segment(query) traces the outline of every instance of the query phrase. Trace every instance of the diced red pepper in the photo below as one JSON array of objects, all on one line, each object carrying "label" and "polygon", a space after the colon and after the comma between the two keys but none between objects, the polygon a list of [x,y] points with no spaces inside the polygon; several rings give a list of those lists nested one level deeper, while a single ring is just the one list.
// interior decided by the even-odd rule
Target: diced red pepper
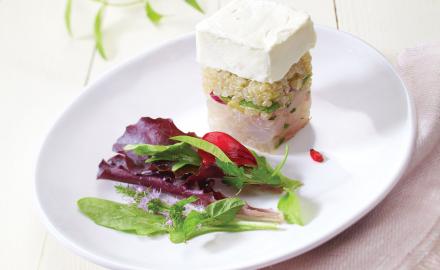
[{"label": "diced red pepper", "polygon": [[221,98],[213,93],[213,91],[211,91],[210,94],[211,98],[215,101],[222,104],[226,104]]},{"label": "diced red pepper", "polygon": [[310,149],[310,155],[313,160],[317,162],[321,162],[320,163],[324,161],[323,155],[320,152],[313,149]]},{"label": "diced red pepper", "polygon": [[[202,139],[212,143],[219,147],[232,161],[239,166],[257,166],[257,162],[255,158],[251,152],[243,145],[231,136],[225,133],[221,132],[209,132],[204,135]],[[209,165],[215,163],[215,157],[212,155],[202,150],[197,150],[202,159],[204,165]]]}]

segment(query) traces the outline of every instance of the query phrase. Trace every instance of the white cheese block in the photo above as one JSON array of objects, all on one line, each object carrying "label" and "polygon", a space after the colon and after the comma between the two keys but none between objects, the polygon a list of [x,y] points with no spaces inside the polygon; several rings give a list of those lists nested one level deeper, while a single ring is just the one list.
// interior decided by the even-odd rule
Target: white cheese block
[{"label": "white cheese block", "polygon": [[316,35],[309,15],[279,2],[268,0],[234,0],[214,14],[201,22],[196,27],[197,61],[202,65],[217,69],[225,70],[244,78],[262,82],[274,82],[283,78],[293,64],[297,62],[305,52],[313,48],[316,42]]}]

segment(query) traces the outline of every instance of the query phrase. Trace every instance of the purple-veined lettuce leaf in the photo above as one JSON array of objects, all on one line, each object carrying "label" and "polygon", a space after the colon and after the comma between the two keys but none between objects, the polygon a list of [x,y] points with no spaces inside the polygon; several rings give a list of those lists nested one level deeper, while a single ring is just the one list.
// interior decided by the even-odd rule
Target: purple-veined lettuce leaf
[{"label": "purple-veined lettuce leaf", "polygon": [[124,133],[113,146],[113,151],[119,153],[106,161],[102,160],[100,164],[97,179],[106,179],[149,187],[174,195],[181,197],[195,196],[199,198],[200,203],[206,205],[220,198],[226,197],[219,192],[213,191],[212,178],[221,178],[223,175],[222,171],[216,167],[212,167],[191,168],[173,173],[171,169],[172,164],[169,162],[164,162],[144,163],[148,156],[139,156],[130,151],[124,151],[124,147],[128,144],[141,144],[168,145],[176,143],[168,138],[180,135],[196,136],[195,133],[185,133],[178,129],[171,119],[142,117],[135,125],[128,125]]}]

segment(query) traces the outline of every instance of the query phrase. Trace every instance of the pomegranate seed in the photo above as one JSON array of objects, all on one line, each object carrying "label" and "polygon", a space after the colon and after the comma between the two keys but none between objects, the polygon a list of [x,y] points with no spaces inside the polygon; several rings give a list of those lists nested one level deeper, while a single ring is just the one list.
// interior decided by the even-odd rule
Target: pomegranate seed
[{"label": "pomegranate seed", "polygon": [[313,160],[317,162],[321,162],[320,163],[324,161],[323,155],[320,152],[313,149],[310,149],[310,155]]}]

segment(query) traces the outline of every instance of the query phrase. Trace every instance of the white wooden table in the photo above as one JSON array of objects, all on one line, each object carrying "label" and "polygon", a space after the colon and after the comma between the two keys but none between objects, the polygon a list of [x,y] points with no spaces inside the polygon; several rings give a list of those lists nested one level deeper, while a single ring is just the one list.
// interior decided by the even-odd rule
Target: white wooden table
[{"label": "white wooden table", "polygon": [[[65,250],[42,226],[35,212],[33,196],[34,165],[38,150],[45,134],[62,110],[80,94],[84,85],[95,79],[110,68],[148,48],[179,35],[193,30],[195,24],[205,16],[188,7],[182,0],[150,0],[156,9],[168,15],[158,28],[145,19],[143,8],[109,9],[106,15],[104,25],[105,43],[110,60],[104,61],[97,55],[91,33],[94,14],[99,6],[90,0],[73,0],[72,26],[76,39],[71,39],[66,32],[63,20],[65,2],[60,0],[0,0],[0,150],[0,180],[2,184],[0,191],[0,270],[19,269],[65,270],[74,269],[103,269]],[[332,27],[355,34],[379,49],[394,63],[398,52],[405,48],[427,42],[440,41],[440,0],[290,0],[299,8],[310,13],[315,23]],[[199,0],[208,16],[228,1],[222,0]]]}]

